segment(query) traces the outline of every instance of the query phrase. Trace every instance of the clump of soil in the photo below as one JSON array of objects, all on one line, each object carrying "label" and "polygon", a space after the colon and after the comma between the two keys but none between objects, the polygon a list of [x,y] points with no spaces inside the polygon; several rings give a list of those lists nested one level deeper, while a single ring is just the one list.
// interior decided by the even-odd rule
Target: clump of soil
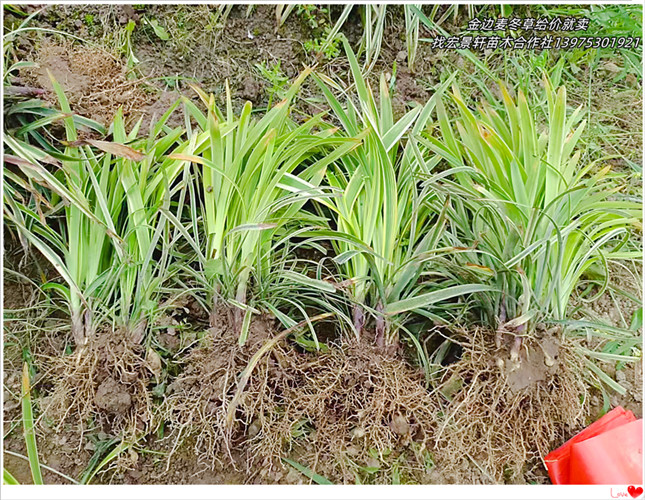
[{"label": "clump of soil", "polygon": [[[147,104],[138,111],[133,114],[136,116],[142,116],[143,118],[138,134],[146,135],[155,124],[181,96],[180,92],[168,91],[162,91],[156,100]],[[184,115],[176,108],[167,119],[166,125],[171,128],[180,127],[184,125]]]},{"label": "clump of soil", "polygon": [[132,336],[124,329],[104,329],[95,334],[86,344],[78,347],[74,353],[50,358],[50,374],[47,381],[52,387],[51,393],[43,398],[42,404],[44,415],[57,423],[59,428],[72,423],[80,440],[89,426],[112,435],[119,435],[126,439],[133,438],[142,432],[148,432],[152,422],[152,401],[148,386],[154,367],[150,367],[150,356],[146,357],[144,346],[132,341]]},{"label": "clump of soil", "polygon": [[428,102],[429,94],[417,81],[407,68],[403,67],[397,72],[395,80],[395,92],[391,102],[397,116],[402,116],[407,109],[407,104],[412,101],[421,104]]},{"label": "clump of soil", "polygon": [[21,83],[47,90],[46,98],[54,107],[59,105],[54,93],[49,73],[60,83],[65,92],[73,111],[78,114],[90,118],[107,126],[111,123],[118,109],[122,108],[126,122],[131,123],[141,115],[141,110],[156,101],[155,95],[143,87],[143,80],[134,78],[125,65],[105,51],[84,46],[50,41],[45,41],[32,56],[37,64],[36,68],[24,68],[21,72]]},{"label": "clump of soil", "polygon": [[556,374],[560,366],[558,359],[560,349],[557,340],[551,336],[546,336],[533,344],[529,344],[529,348],[520,351],[519,358],[515,361],[497,358],[502,361],[497,363],[501,366],[504,361],[503,367],[507,383],[511,392],[517,393],[529,387],[534,386],[539,382],[544,382],[552,375]]},{"label": "clump of soil", "polygon": [[491,335],[475,330],[468,342],[464,343],[461,360],[447,367],[438,390],[443,397],[438,399],[440,410],[437,414],[435,448],[443,466],[442,471],[445,481],[460,483],[478,482],[482,476],[489,483],[523,482],[527,479],[542,482],[544,470],[541,465],[541,457],[570,437],[584,425],[587,409],[580,396],[586,393],[581,375],[582,371],[581,361],[570,344],[550,332],[537,332],[535,337],[524,339],[518,363],[511,359],[512,346],[496,347]]}]

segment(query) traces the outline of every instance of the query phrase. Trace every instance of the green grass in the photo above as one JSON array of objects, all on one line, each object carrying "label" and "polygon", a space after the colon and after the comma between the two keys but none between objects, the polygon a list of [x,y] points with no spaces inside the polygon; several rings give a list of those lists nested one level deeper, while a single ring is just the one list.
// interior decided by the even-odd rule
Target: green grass
[{"label": "green grass", "polygon": [[[200,206],[193,206],[189,224],[176,219],[177,227],[186,226],[183,231],[197,257],[201,270],[200,278],[212,296],[213,312],[222,300],[236,306],[236,324],[240,332],[243,325],[242,312],[249,317],[255,311],[247,306],[251,277],[256,283],[265,280],[273,268],[276,243],[301,226],[317,222],[300,210],[307,199],[321,195],[320,185],[326,166],[357,146],[358,139],[334,137],[331,129],[313,131],[322,125],[322,115],[315,116],[298,125],[289,118],[290,103],[309,71],[305,70],[286,93],[284,100],[277,104],[258,120],[253,116],[251,103],[247,101],[238,117],[233,112],[231,96],[227,91],[226,115],[215,104],[214,98],[198,91],[207,110],[206,114],[186,100],[187,120],[194,119],[199,126],[188,131],[188,139],[171,157],[193,167],[193,189]],[[327,153],[314,160],[312,155],[323,151]]]},{"label": "green grass", "polygon": [[289,465],[304,475],[317,484],[325,485],[329,485],[334,484],[326,478],[320,475],[315,473],[305,466],[295,461],[285,458],[281,459]]},{"label": "green grass", "polygon": [[[381,76],[379,102],[362,76],[358,62],[346,40],[345,49],[349,59],[357,95],[358,107],[348,96],[344,105],[336,98],[321,75],[315,78],[347,137],[362,137],[362,146],[343,156],[326,174],[326,181],[338,195],[319,202],[329,211],[336,233],[330,235],[337,254],[335,258],[346,280],[351,282],[350,288],[355,305],[353,314],[355,330],[360,334],[366,321],[365,310],[372,311],[376,319],[376,335],[379,345],[397,339],[398,329],[392,327],[394,322],[403,322],[403,317],[411,311],[422,312],[432,317],[432,307],[437,303],[459,296],[489,289],[486,285],[456,283],[439,269],[433,273],[428,272],[430,267],[439,263],[438,257],[447,250],[439,247],[445,216],[444,201],[438,194],[431,178],[422,183],[423,177],[431,175],[433,163],[426,150],[417,143],[414,137],[427,127],[438,93],[424,106],[417,106],[395,122],[386,79]],[[410,139],[405,143],[402,138],[409,135]],[[441,174],[449,177],[451,171]],[[426,279],[430,273],[435,279]]]},{"label": "green grass", "polygon": [[598,296],[605,290],[609,279],[608,263],[614,260],[637,260],[641,253],[625,247],[631,230],[641,223],[641,205],[624,197],[615,186],[611,169],[596,162],[580,165],[581,151],[577,147],[585,125],[581,107],[569,112],[564,86],[556,91],[545,76],[544,85],[549,111],[542,122],[522,91],[514,101],[503,86],[503,107],[501,111],[483,102],[475,114],[457,89],[453,90],[452,100],[460,117],[453,124],[443,104],[438,106],[441,137],[428,137],[428,145],[453,167],[466,165],[472,168],[472,174],[460,173],[455,188],[469,194],[454,207],[455,228],[448,236],[451,245],[472,249],[459,255],[464,266],[472,266],[482,271],[482,275],[502,293],[492,296],[486,306],[489,324],[496,328],[505,327],[524,333],[529,326],[545,320],[562,320],[567,317],[569,300],[583,276],[593,270],[600,272]]},{"label": "green grass", "polygon": [[16,485],[20,484],[16,478],[7,470],[3,467],[3,484],[8,485]]},{"label": "green grass", "polygon": [[[567,301],[583,274],[613,258],[634,259],[636,252],[627,241],[629,225],[639,223],[633,203],[606,199],[619,176],[597,168],[583,152],[574,153],[575,144],[584,137],[583,111],[568,112],[564,91],[523,94],[514,103],[507,92],[500,104],[483,80],[473,82],[486,98],[478,117],[456,91],[453,101],[460,116],[454,131],[451,115],[437,99],[455,76],[446,79],[426,105],[413,108],[395,122],[387,80],[381,77],[379,97],[375,97],[363,75],[377,56],[386,11],[371,7],[365,9],[364,66],[344,41],[356,94],[338,99],[340,87],[321,73],[314,76],[341,131],[332,129],[323,113],[298,123],[289,118],[291,103],[308,73],[307,69],[289,89],[281,76],[272,93],[283,100],[257,120],[249,102],[236,114],[228,91],[224,113],[216,106],[214,98],[199,91],[206,113],[186,99],[186,135],[179,129],[162,138],[163,118],[148,139],[136,139],[137,129],[127,133],[119,115],[114,119],[111,142],[78,142],[77,128],[86,124],[101,132],[99,126],[73,115],[59,85],[55,86],[61,105],[61,113],[33,104],[18,103],[17,116],[22,113],[22,125],[6,143],[19,160],[13,160],[30,181],[8,173],[5,213],[22,234],[52,262],[66,282],[47,285],[68,299],[75,334],[80,341],[97,322],[113,317],[133,331],[146,324],[156,309],[160,287],[168,278],[187,273],[208,294],[214,312],[220,299],[236,308],[236,322],[243,342],[256,302],[280,317],[285,327],[294,322],[281,308],[305,310],[300,303],[288,300],[290,285],[312,291],[309,304],[335,301],[334,310],[341,315],[337,290],[350,289],[354,330],[359,334],[371,315],[375,319],[378,339],[392,340],[408,315],[421,315],[436,321],[453,306],[454,298],[477,291],[494,290],[480,306],[490,325],[502,319],[533,321],[546,317],[561,321],[567,315]],[[279,260],[295,235],[313,244],[319,239],[331,241],[342,287],[330,286],[319,266],[307,269],[296,259]],[[545,67],[556,84],[569,78],[570,59],[561,57],[555,66],[541,55],[526,56],[532,70],[505,58],[519,77],[518,86],[534,88],[535,74]],[[419,23],[432,29],[451,16],[456,20],[459,10],[422,12],[416,5],[405,10],[411,62],[418,43]],[[62,151],[51,147],[45,127],[62,118],[68,143]],[[439,136],[424,139],[437,105]],[[450,171],[437,170],[435,153],[451,163]],[[314,198],[319,209],[317,216],[302,208]],[[52,158],[64,168],[53,176],[47,163]],[[62,238],[44,220],[49,218],[62,226]],[[332,223],[323,233],[313,231],[328,217]],[[634,30],[637,21],[611,30]],[[282,23],[290,9],[276,10]],[[173,242],[182,244],[180,252],[170,251]],[[611,247],[621,234],[623,248]],[[265,69],[268,78],[277,79],[279,74]],[[348,19],[349,5],[338,22]],[[550,133],[540,132],[546,119]],[[133,159],[119,154],[135,150]],[[479,241],[486,230],[494,235]],[[603,217],[588,215],[602,209]],[[578,172],[579,160],[587,164]]]},{"label": "green grass", "polygon": [[[642,131],[639,126],[629,127],[629,123],[640,124],[640,116],[636,112],[641,106],[639,96],[639,83],[642,79],[641,65],[635,61],[642,61],[642,47],[630,50],[605,48],[595,49],[526,51],[495,51],[485,54],[468,51],[457,51],[460,57],[448,57],[444,59],[447,69],[459,71],[458,82],[463,94],[480,94],[489,102],[493,103],[500,97],[496,89],[499,81],[512,90],[522,90],[533,105],[546,111],[546,97],[542,90],[542,75],[546,72],[555,88],[565,84],[570,102],[584,106],[588,124],[580,140],[587,147],[583,154],[594,160],[604,154],[616,156],[614,162],[619,162],[636,174],[629,182],[635,185],[640,177],[639,154],[634,152],[642,150]],[[540,6],[534,13],[525,6],[506,6],[504,16],[533,17],[557,17],[582,16],[590,18],[590,36],[629,36],[642,37],[642,6],[611,5],[583,7],[573,6]],[[460,12],[459,29],[451,28],[449,33],[438,23],[426,18],[422,12],[416,12],[424,26],[446,36],[467,33],[463,29],[467,20],[473,17],[498,17],[498,6],[469,6],[476,10],[471,13]],[[421,46],[430,40],[421,38]]]}]

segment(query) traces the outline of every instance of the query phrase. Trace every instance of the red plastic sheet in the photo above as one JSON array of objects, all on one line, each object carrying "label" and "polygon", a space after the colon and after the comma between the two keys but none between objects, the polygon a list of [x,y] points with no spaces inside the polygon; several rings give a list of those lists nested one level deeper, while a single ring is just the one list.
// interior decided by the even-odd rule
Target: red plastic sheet
[{"label": "red plastic sheet", "polygon": [[632,412],[617,407],[585,429],[557,449],[547,455],[544,459],[552,482],[556,484],[642,484],[643,479],[642,469],[643,465],[642,450],[643,426],[642,419],[636,420]]}]

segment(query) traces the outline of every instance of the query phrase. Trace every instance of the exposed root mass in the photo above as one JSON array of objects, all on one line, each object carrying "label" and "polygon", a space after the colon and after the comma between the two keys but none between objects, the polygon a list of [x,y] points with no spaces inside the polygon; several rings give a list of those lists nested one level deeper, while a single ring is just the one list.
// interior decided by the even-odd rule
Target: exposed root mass
[{"label": "exposed root mass", "polygon": [[[325,352],[303,353],[286,341],[279,344],[262,358],[255,368],[236,411],[233,429],[227,429],[226,414],[240,374],[253,354],[271,334],[270,328],[254,326],[248,343],[242,348],[222,330],[189,356],[184,373],[175,381],[165,404],[164,419],[169,423],[177,446],[186,436],[195,436],[195,448],[201,459],[213,463],[226,456],[247,457],[232,461],[236,467],[245,467],[248,475],[266,483],[279,480],[287,469],[281,458],[292,458],[332,481],[340,483],[442,482],[473,483],[516,482],[533,473],[525,465],[539,466],[541,457],[583,424],[584,410],[579,396],[585,389],[575,371],[578,361],[571,349],[551,337],[524,342],[518,365],[509,367],[509,347],[495,348],[493,334],[477,330],[471,332],[471,342],[464,344],[460,361],[446,367],[436,388],[427,389],[423,373],[400,357],[364,342],[344,341]],[[433,466],[440,462],[442,472],[438,478]]]},{"label": "exposed root mass", "polygon": [[[534,473],[526,467],[539,468],[543,456],[566,439],[584,423],[585,409],[580,397],[586,390],[580,376],[580,361],[570,346],[550,336],[525,341],[517,364],[510,366],[510,346],[495,347],[492,336],[474,329],[469,342],[464,344],[461,361],[449,366],[443,376],[437,400],[440,406],[435,424],[435,448],[440,459],[446,482],[470,483],[476,478],[464,476],[465,471],[474,470],[474,475],[492,483],[521,482]],[[471,461],[470,467],[464,467],[463,460]]]},{"label": "exposed root mass", "polygon": [[53,391],[44,404],[45,415],[61,425],[71,423],[78,428],[80,439],[88,428],[104,429],[114,435],[118,435],[126,439],[133,439],[142,432],[148,432],[152,423],[152,400],[148,387],[152,372],[146,361],[144,347],[133,342],[129,333],[123,330],[104,330],[90,338],[86,344],[78,348],[72,354],[53,358],[51,364]]}]

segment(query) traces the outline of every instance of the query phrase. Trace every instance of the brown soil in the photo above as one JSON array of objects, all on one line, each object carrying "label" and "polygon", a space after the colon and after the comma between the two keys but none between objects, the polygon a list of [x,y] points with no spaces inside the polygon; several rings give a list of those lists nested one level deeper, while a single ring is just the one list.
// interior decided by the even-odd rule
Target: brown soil
[{"label": "brown soil", "polygon": [[211,322],[214,326],[209,330],[198,348],[194,349],[181,360],[182,366],[181,374],[166,388],[162,411],[162,420],[170,425],[170,438],[175,444],[173,451],[180,443],[182,438],[195,434],[195,446],[199,459],[212,465],[221,460],[228,450],[228,439],[225,422],[228,399],[236,384],[238,374],[243,370],[252,355],[272,334],[272,327],[267,320],[252,321],[246,345],[238,346],[238,336],[232,327],[233,321],[232,312],[221,310]]},{"label": "brown soil", "polygon": [[[572,436],[587,423],[586,389],[572,345],[555,331],[540,330],[535,341],[525,341],[516,365],[510,360],[511,337],[497,350],[492,335],[478,330],[456,337],[462,347],[457,362],[443,368],[429,390],[422,374],[397,353],[388,353],[375,348],[372,342],[340,341],[323,353],[306,353],[287,340],[280,343],[259,359],[229,428],[226,418],[241,371],[246,368],[252,355],[276,334],[270,317],[253,321],[247,343],[239,347],[230,312],[221,311],[214,328],[196,338],[177,334],[182,312],[200,311],[192,301],[178,301],[159,322],[168,337],[180,337],[179,344],[163,362],[164,368],[122,331],[104,331],[76,353],[61,356],[66,341],[58,335],[34,350],[39,373],[35,380],[40,450],[43,463],[78,479],[101,442],[128,437],[136,443],[96,478],[94,482],[151,484],[158,483],[307,483],[308,479],[281,461],[288,457],[337,483],[391,483],[396,476],[400,482],[451,483],[548,482],[540,457]],[[19,394],[19,363],[5,365],[5,426],[20,422],[19,400],[7,393]],[[24,441],[16,431],[5,441],[8,450],[24,454]],[[29,471],[15,456],[8,462],[22,481],[28,482]],[[50,483],[66,482],[48,471],[45,479]],[[151,391],[162,379],[167,384],[161,393]],[[205,321],[203,311],[194,320],[196,325]]]},{"label": "brown soil", "polygon": [[407,481],[419,480],[426,467],[425,459],[432,444],[431,424],[434,411],[431,396],[425,387],[422,373],[397,356],[388,355],[368,342],[358,342],[353,339],[332,347],[327,354],[297,354],[291,346],[274,351],[271,359],[259,367],[255,384],[250,387],[242,422],[248,425],[250,456],[248,471],[258,470],[268,479],[274,474],[288,471],[279,461],[281,457],[290,456],[336,483],[355,483],[357,476],[365,483],[391,483],[395,469]]},{"label": "brown soil", "polygon": [[558,343],[552,336],[547,336],[539,340],[536,344],[527,349],[521,350],[519,358],[516,362],[510,361],[504,362],[503,367],[507,380],[510,389],[513,393],[517,393],[528,387],[535,386],[537,383],[545,381],[558,372],[562,365],[558,360],[560,352],[560,348]]},{"label": "brown soil", "polygon": [[[44,99],[51,106],[58,107],[58,99],[53,90],[50,73],[62,87],[74,113],[93,119],[105,126],[109,125],[120,108],[129,130],[140,118],[142,122],[138,134],[147,135],[151,127],[181,96],[179,92],[161,90],[153,81],[143,77],[139,77],[117,58],[103,50],[65,42],[47,40],[32,50],[25,58],[36,63],[38,67],[21,69],[19,78],[12,83],[45,90]],[[172,128],[183,124],[183,114],[178,110],[172,113],[166,124]]]},{"label": "brown soil", "polygon": [[[139,109],[137,115],[143,119],[140,127],[140,134],[146,135],[152,127],[181,96],[180,92],[170,91],[161,91],[155,101],[150,102]],[[183,116],[180,110],[175,110],[167,120],[166,125],[172,128],[184,125]]]},{"label": "brown soil", "polygon": [[125,119],[131,121],[139,116],[141,108],[154,102],[154,96],[144,90],[141,81],[133,80],[119,60],[102,50],[62,43],[46,42],[39,46],[33,57],[38,66],[37,68],[25,68],[21,73],[22,81],[31,86],[48,90],[47,99],[52,105],[57,105],[57,99],[54,93],[50,77],[50,73],[63,88],[74,112],[109,126],[118,109],[122,108]]},{"label": "brown soil", "polygon": [[[213,466],[196,460],[194,439],[187,439],[185,445],[174,451],[172,441],[155,439],[145,444],[145,449],[163,454],[161,455],[139,451],[136,463],[104,474],[101,479],[112,484],[248,484],[248,478],[243,472],[235,470],[228,462],[217,463]],[[167,458],[172,451],[171,459]]]},{"label": "brown soil", "polygon": [[[275,30],[273,6],[257,5],[251,16],[246,17],[246,7],[242,6],[233,8],[225,21],[220,21],[225,29],[214,28],[209,32],[201,28],[204,19],[214,15],[215,8],[211,6],[201,6],[191,9],[184,9],[180,15],[173,9],[174,19],[168,17],[168,7],[159,5],[149,9],[149,15],[167,19],[167,28],[170,33],[182,31],[182,35],[173,37],[165,43],[154,37],[141,36],[135,39],[135,55],[140,60],[143,73],[158,77],[177,75],[200,82],[207,90],[222,93],[224,80],[229,79],[233,94],[250,100],[255,104],[261,103],[261,82],[253,65],[263,62],[270,64],[281,63],[281,69],[290,77],[294,77],[300,70],[304,61],[304,52],[301,41],[309,34],[295,16],[291,16],[279,31]],[[176,25],[181,18],[184,26]]]}]

